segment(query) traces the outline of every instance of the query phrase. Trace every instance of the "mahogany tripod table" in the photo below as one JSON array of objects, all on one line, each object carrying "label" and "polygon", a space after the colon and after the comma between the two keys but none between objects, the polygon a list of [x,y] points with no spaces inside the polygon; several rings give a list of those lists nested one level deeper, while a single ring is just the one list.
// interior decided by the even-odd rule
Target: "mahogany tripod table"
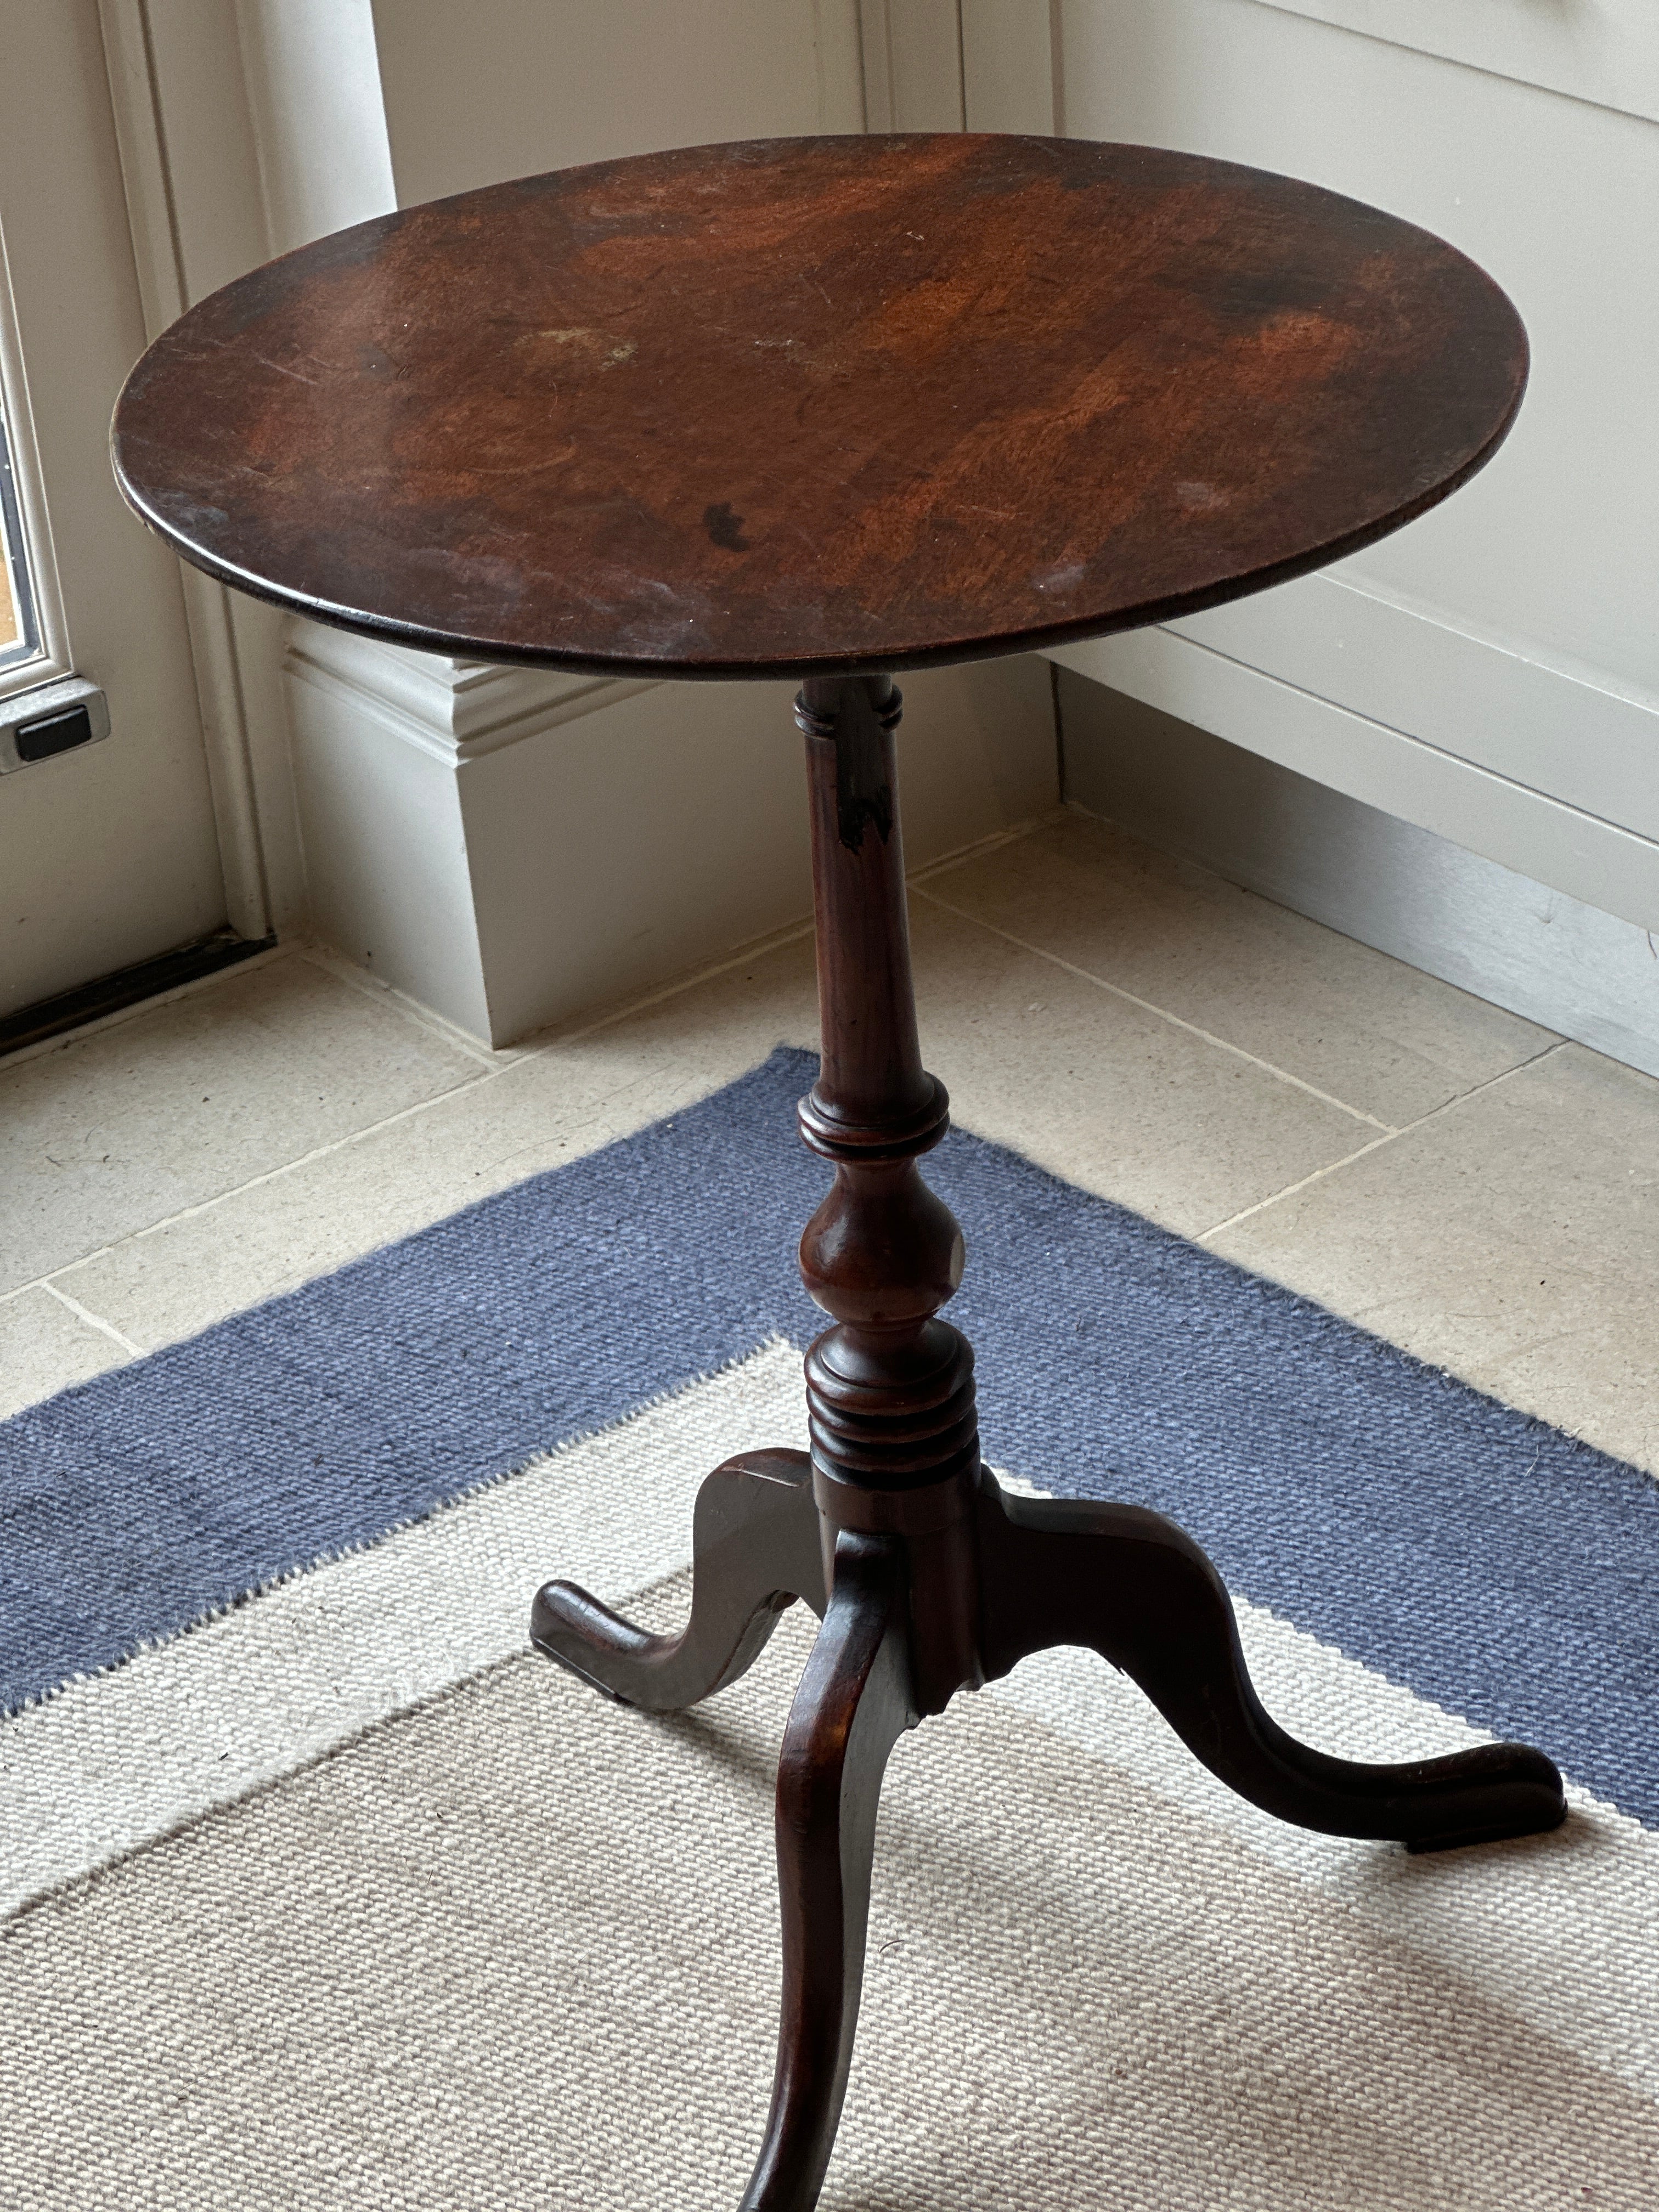
[{"label": "mahogany tripod table", "polygon": [[1504,439],[1526,381],[1525,333],[1498,287],[1442,240],[1366,207],[1285,178],[1142,147],[945,134],[757,142],[612,162],[489,188],[363,224],[256,271],[194,308],[144,356],[117,410],[115,465],[129,501],[188,559],[224,581],[313,618],[446,654],[638,678],[800,678],[811,821],[823,1056],[799,1127],[835,1177],[800,1245],[806,1287],[834,1319],[805,1358],[811,1450],[746,1454],[708,1477],[695,1510],[695,1599],[681,1637],[647,1635],[566,1583],[536,1596],[535,1644],[608,1696],[655,1711],[685,1707],[737,1679],[796,1597],[823,1619],[785,1735],[777,1789],[784,2011],[770,2121],[743,2205],[750,2212],[805,2212],[818,2197],[843,2100],[859,1999],[878,1790],[899,1734],[1044,1646],[1090,1645],[1134,1679],[1200,1760],[1256,1805],[1316,1830],[1433,1849],[1548,1829],[1565,1816],[1559,1775],[1540,1752],[1504,1744],[1415,1765],[1357,1765],[1296,1743],[1261,1709],[1245,1672],[1228,1595],[1203,1553],[1172,1523],[1139,1507],[1011,1496],[981,1466],[969,1345],[938,1316],[963,1273],[962,1233],[916,1165],[947,1127],[946,1092],[921,1066],[913,1001],[895,775],[895,672],[1157,623],[1310,571],[1412,520],[1469,478]]}]

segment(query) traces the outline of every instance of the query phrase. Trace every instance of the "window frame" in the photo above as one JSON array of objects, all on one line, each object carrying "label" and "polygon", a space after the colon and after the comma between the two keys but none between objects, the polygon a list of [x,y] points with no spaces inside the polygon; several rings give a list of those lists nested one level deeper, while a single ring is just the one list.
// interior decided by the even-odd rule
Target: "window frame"
[{"label": "window frame", "polygon": [[0,228],[0,561],[5,562],[9,591],[17,611],[21,638],[0,651],[0,699],[72,674],[72,663],[19,336],[3,230]]}]

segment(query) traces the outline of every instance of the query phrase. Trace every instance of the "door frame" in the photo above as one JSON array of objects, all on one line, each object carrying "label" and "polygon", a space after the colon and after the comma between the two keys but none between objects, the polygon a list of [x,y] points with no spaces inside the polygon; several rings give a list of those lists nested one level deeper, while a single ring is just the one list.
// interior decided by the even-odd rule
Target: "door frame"
[{"label": "door frame", "polygon": [[[192,303],[185,243],[191,211],[181,204],[169,158],[158,53],[167,27],[156,21],[149,0],[98,0],[146,337],[152,342]],[[273,933],[273,904],[260,821],[243,665],[228,590],[181,562],[185,604],[230,926],[243,939],[264,940]],[[213,74],[222,113],[245,118],[246,100],[234,10],[227,10],[216,44],[196,26],[198,64]],[[263,223],[235,257],[248,267],[266,257]],[[246,167],[258,175],[251,121],[246,140]]]}]

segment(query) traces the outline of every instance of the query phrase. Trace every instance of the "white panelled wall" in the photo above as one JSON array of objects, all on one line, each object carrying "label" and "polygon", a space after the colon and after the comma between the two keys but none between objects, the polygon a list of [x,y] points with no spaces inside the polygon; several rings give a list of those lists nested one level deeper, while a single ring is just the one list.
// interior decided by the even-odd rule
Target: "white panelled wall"
[{"label": "white panelled wall", "polygon": [[[451,663],[304,625],[289,650],[295,759],[315,927],[356,962],[477,1036],[503,1044],[563,1015],[643,988],[806,915],[811,900],[805,781],[788,684],[632,684]],[[1035,655],[988,665],[905,676],[902,748],[907,856],[915,862],[957,850],[1053,807],[1058,783],[1049,674]]]},{"label": "white panelled wall", "polygon": [[[1294,12],[1255,0],[1071,0],[1063,8],[1065,128],[1080,136],[1155,140],[1287,171],[1376,204],[1447,236],[1487,267],[1518,302],[1534,344],[1533,379],[1517,428],[1473,485],[1403,533],[1317,577],[1133,641],[1091,647],[1071,664],[1180,714],[1218,682],[1232,683],[1243,741],[1261,748],[1267,734],[1249,672],[1260,671],[1328,705],[1316,737],[1288,713],[1280,759],[1633,921],[1659,923],[1659,635],[1652,596],[1659,556],[1659,443],[1651,432],[1653,362],[1659,357],[1659,289],[1639,278],[1659,258],[1659,132],[1641,118],[1310,18],[1389,16],[1399,34],[1425,8],[1367,8],[1334,0]],[[1194,647],[1240,672],[1235,679],[1194,663]],[[1650,48],[1659,57],[1659,11],[1651,12]]]},{"label": "white panelled wall", "polygon": [[[1533,340],[1533,381],[1516,432],[1484,475],[1430,517],[1328,573],[1168,627],[1063,651],[1054,658],[1163,721],[1067,691],[1067,794],[1420,964],[1659,1073],[1659,439],[1651,396],[1659,325],[1659,9],[1645,0],[1525,6],[1507,0],[963,0],[969,127],[1030,129],[1048,83],[1048,126],[1076,137],[1162,143],[1291,173],[1373,203],[1446,236],[1488,267],[1518,302]],[[1182,730],[1222,737],[1245,757],[1226,762]],[[1227,781],[1226,808],[1192,788],[1197,777]]]}]

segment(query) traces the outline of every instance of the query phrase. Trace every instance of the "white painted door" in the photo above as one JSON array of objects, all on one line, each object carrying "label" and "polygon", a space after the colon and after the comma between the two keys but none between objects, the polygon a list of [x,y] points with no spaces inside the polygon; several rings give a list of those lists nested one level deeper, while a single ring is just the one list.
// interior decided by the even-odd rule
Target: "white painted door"
[{"label": "white painted door", "polygon": [[[225,924],[225,897],[178,563],[127,514],[114,489],[106,452],[110,410],[145,339],[96,0],[6,0],[0,15],[0,386],[15,499],[4,501],[6,581],[0,593],[0,1018],[200,938]],[[92,696],[64,684],[79,677]],[[109,735],[97,736],[106,703]]]}]

